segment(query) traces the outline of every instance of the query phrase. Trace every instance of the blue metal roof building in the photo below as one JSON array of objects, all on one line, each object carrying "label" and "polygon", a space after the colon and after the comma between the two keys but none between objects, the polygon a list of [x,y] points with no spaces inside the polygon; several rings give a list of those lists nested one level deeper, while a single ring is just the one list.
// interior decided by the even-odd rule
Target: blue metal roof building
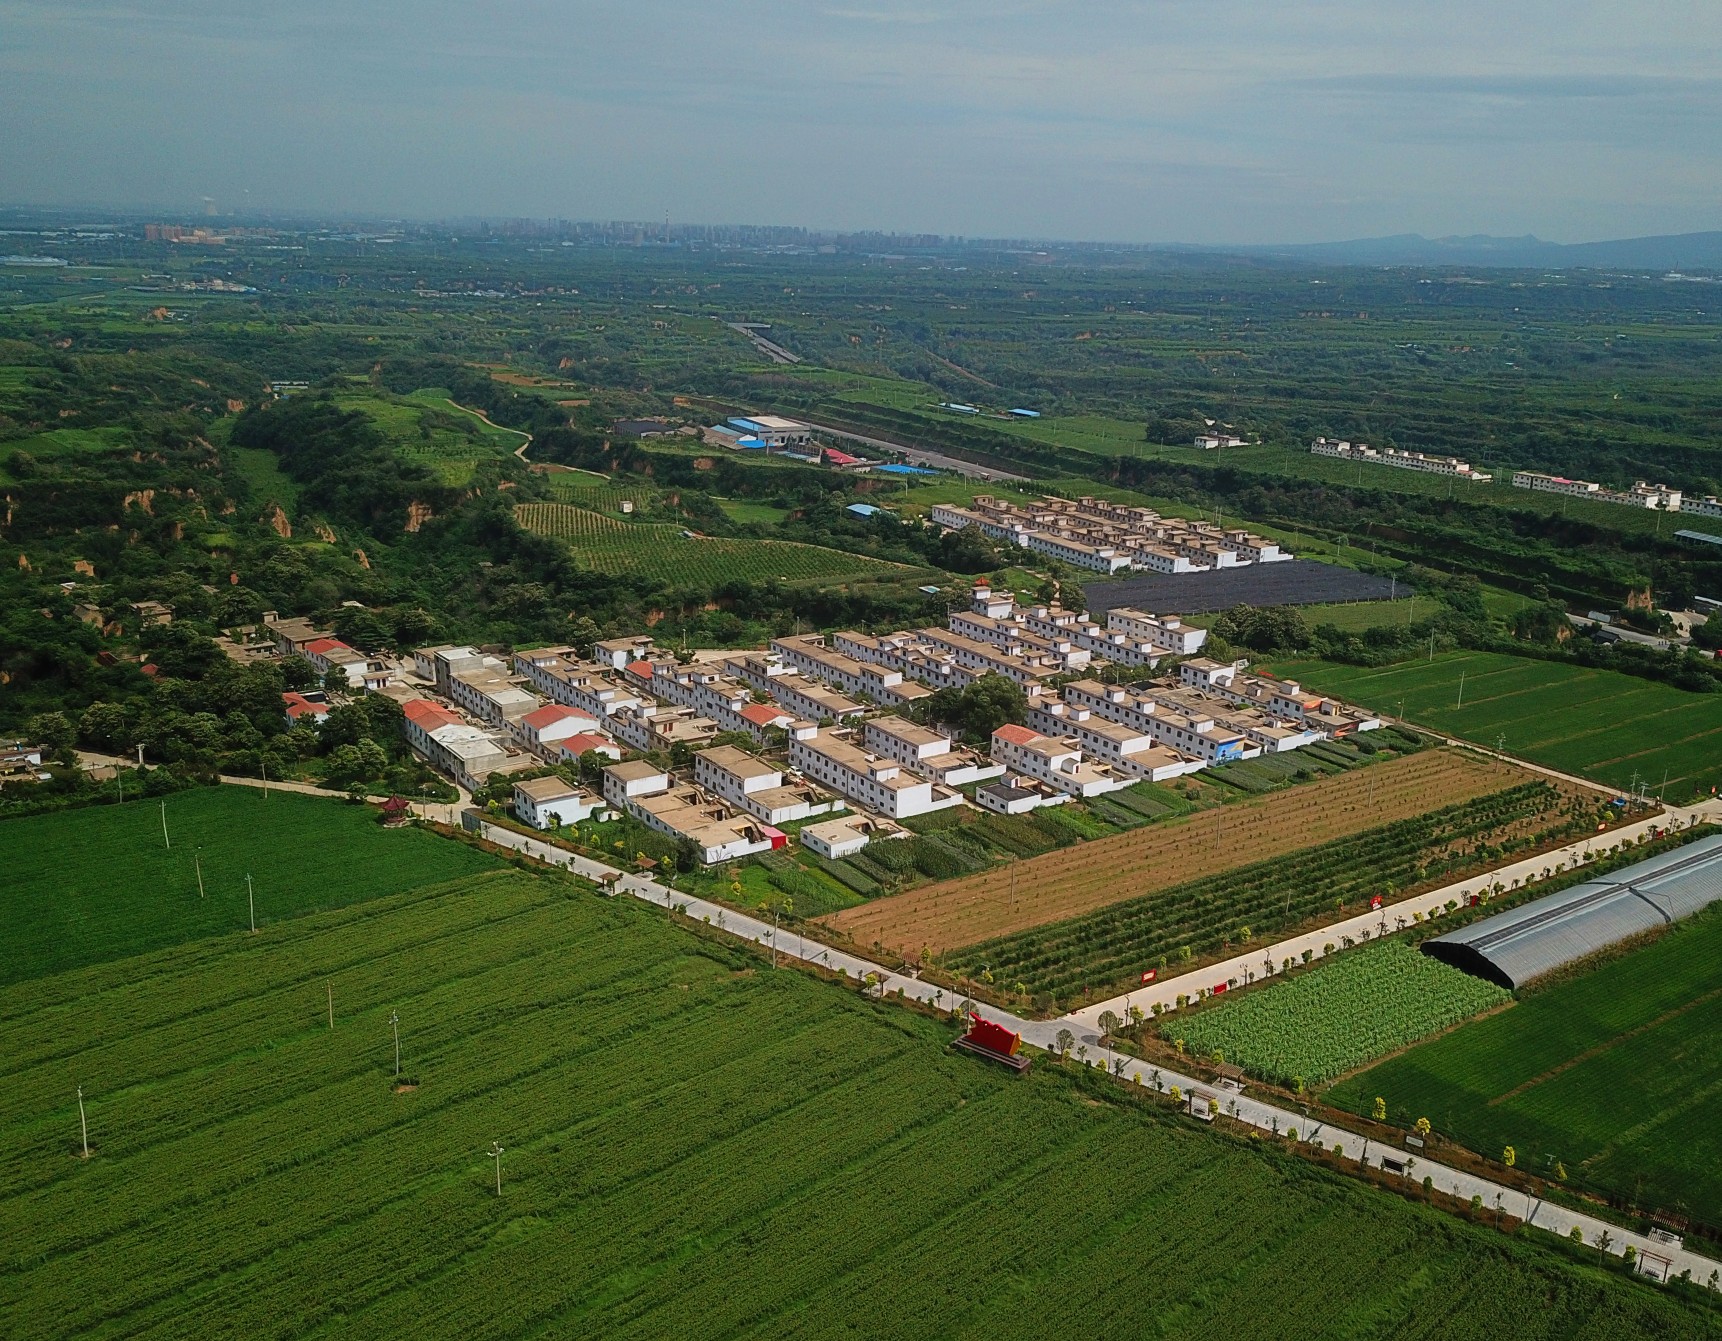
[{"label": "blue metal roof building", "polygon": [[933,476],[938,475],[938,471],[926,468],[900,464],[884,464],[874,467],[876,473],[885,473],[894,475]]},{"label": "blue metal roof building", "polygon": [[1587,881],[1422,943],[1422,952],[1511,989],[1630,938],[1671,924],[1722,900],[1722,836],[1713,836],[1646,860],[1595,880]]},{"label": "blue metal roof building", "polygon": [[882,509],[873,505],[862,503],[854,503],[846,506],[845,511],[853,515],[864,518],[870,518],[880,513]]}]

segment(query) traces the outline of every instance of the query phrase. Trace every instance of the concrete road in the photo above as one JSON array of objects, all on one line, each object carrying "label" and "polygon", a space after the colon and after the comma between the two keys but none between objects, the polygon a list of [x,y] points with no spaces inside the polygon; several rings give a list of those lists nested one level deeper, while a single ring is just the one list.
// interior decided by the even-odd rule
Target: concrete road
[{"label": "concrete road", "polygon": [[[1343,1127],[1314,1123],[1305,1115],[1242,1095],[1223,1094],[1207,1083],[1133,1059],[1120,1059],[1124,1065],[1112,1068],[1121,1081],[1169,1093],[1174,1085],[1186,1094],[1193,1088],[1215,1092],[1226,1115],[1265,1131],[1285,1134],[1295,1129],[1299,1140],[1343,1147],[1342,1160],[1379,1167],[1382,1154],[1413,1158],[1405,1176],[1418,1182],[1429,1176],[1435,1188],[1466,1200],[1480,1196],[1484,1205],[1564,1237],[1577,1227],[1592,1246],[1608,1234],[1610,1252],[1619,1256],[1630,1243],[1643,1261],[1646,1253],[1668,1261],[1671,1275],[1689,1270],[1698,1283],[1706,1282],[1719,1263],[1690,1250],[1671,1248],[1592,1216],[1551,1205],[1512,1188],[1407,1151],[1373,1142]],[[820,943],[791,928],[774,929],[769,922],[674,891],[659,882],[612,868],[552,845],[486,822],[481,833],[490,841],[597,880],[613,875],[618,891],[704,921],[740,938],[774,948],[777,953],[844,973],[859,982],[874,974],[884,995],[897,993],[943,1010],[959,1004],[954,993]],[[1075,1046],[1087,1049],[1082,1064],[1107,1068],[1114,1059],[1101,1047],[1095,1027],[1078,1015],[1050,1021],[1027,1021],[991,1005],[977,1004],[974,1013],[1021,1034],[1026,1042],[1055,1053],[1061,1031],[1069,1030]]]}]

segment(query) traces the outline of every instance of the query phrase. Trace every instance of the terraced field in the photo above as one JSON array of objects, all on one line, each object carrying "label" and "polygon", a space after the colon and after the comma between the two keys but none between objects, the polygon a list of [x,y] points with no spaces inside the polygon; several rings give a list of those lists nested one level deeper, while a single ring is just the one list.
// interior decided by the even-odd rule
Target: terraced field
[{"label": "terraced field", "polygon": [[[1045,1064],[1023,1079],[945,1051],[949,1026],[818,983],[684,933],[638,903],[600,899],[557,880],[504,871],[0,990],[0,1196],[7,1210],[0,1314],[17,1337],[695,1337],[929,1336],[1000,1339],[1187,1334],[1224,1317],[1239,1334],[1486,1338],[1702,1337],[1709,1317],[1697,1306],[1268,1150],[1244,1148]],[[84,1086],[92,1156],[81,1159],[75,1086]],[[390,1015],[398,1015],[405,1089],[394,1082]],[[503,1146],[498,1195],[491,1143]]]},{"label": "terraced field", "polygon": [[1086,914],[1106,906],[1338,838],[1527,781],[1531,776],[1521,769],[1459,751],[1441,749],[1390,760],[1319,781],[1023,861],[1015,867],[1014,900],[994,874],[984,873],[914,890],[836,913],[824,920],[861,945],[878,942],[907,954],[970,945]]},{"label": "terraced field", "polygon": [[1722,695],[1691,694],[1665,684],[1615,672],[1491,653],[1452,653],[1373,669],[1316,661],[1276,662],[1275,670],[1313,688],[1386,713],[1399,714],[1418,724],[1492,746],[1500,738],[1506,750],[1536,762],[1625,789],[1638,780],[1655,794],[1664,788],[1667,801],[1681,802],[1722,782]]},{"label": "terraced field", "polygon": [[905,579],[925,574],[924,580],[934,580],[938,573],[797,542],[693,537],[674,525],[627,522],[569,505],[537,503],[517,506],[516,515],[525,529],[565,541],[582,564],[612,573],[633,573],[672,584],[691,583],[713,586],[732,581],[832,582],[886,578]]}]

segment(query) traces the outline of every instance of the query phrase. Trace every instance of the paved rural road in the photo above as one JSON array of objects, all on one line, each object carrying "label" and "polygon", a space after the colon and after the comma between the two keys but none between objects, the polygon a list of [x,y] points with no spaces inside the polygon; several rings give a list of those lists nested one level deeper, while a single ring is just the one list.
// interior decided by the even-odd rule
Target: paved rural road
[{"label": "paved rural road", "polygon": [[[784,928],[775,931],[768,922],[672,890],[648,878],[623,872],[486,821],[480,828],[485,839],[596,880],[614,876],[617,890],[703,920],[737,937],[775,948],[780,953],[864,980],[868,974],[877,974],[883,993],[897,993],[948,1010],[959,1002],[951,991],[897,973]],[[1611,1238],[1609,1251],[1619,1256],[1630,1243],[1640,1255],[1670,1260],[1670,1274],[1689,1270],[1700,1285],[1719,1267],[1715,1260],[1685,1249],[1674,1249],[1599,1219],[1541,1201],[1523,1192],[1418,1156],[1406,1174],[1415,1181],[1430,1177],[1435,1188],[1467,1200],[1480,1195],[1483,1205],[1565,1237],[1576,1227],[1593,1246],[1605,1232]],[[1373,1142],[1342,1127],[1314,1123],[1305,1115],[1248,1097],[1225,1095],[1220,1101],[1228,1115],[1262,1130],[1283,1133],[1296,1129],[1299,1140],[1343,1146],[1343,1159],[1376,1165],[1384,1153],[1403,1158],[1405,1151]],[[1082,1064],[1106,1068],[1109,1059],[1093,1026],[1077,1015],[1050,1021],[1027,1021],[990,1005],[975,1003],[976,1014],[1021,1034],[1025,1041],[1053,1053],[1058,1033],[1066,1028],[1091,1053]],[[1150,1086],[1213,1089],[1207,1082],[1125,1058],[1120,1080],[1146,1087]]]},{"label": "paved rural road", "polygon": [[1648,818],[1385,906],[1380,911],[1359,914],[1274,944],[1247,951],[1222,962],[1181,973],[1171,968],[1150,984],[1074,1012],[1071,1017],[1097,1029],[1099,1015],[1109,1010],[1124,1020],[1131,1006],[1149,1013],[1157,1002],[1166,1013],[1177,1010],[1177,997],[1222,984],[1236,987],[1277,971],[1285,958],[1300,959],[1306,949],[1319,959],[1326,944],[1341,945],[1344,935],[1360,941],[1413,922],[1413,912],[1427,916],[1453,899],[1464,905],[1470,894],[1498,882],[1510,889],[1547,869],[1552,871],[1573,865],[1581,854],[1600,853],[1665,825],[1684,829],[1700,819],[1722,820],[1722,802],[1709,802],[1686,809],[1673,808]]},{"label": "paved rural road", "polygon": [[1026,481],[1028,477],[982,466],[938,453],[809,421],[803,421],[820,433],[864,444],[885,451],[904,454],[911,464],[924,465],[953,472],[971,478],[989,481]]}]

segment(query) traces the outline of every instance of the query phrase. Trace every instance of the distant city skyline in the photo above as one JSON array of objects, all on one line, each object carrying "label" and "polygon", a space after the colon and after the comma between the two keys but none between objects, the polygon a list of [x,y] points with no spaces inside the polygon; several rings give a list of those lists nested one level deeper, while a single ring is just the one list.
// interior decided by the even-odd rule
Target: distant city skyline
[{"label": "distant city skyline", "polygon": [[222,211],[366,217],[637,219],[800,224],[812,229],[1225,246],[1315,242],[1398,234],[1524,236],[1571,242],[1702,231],[1722,226],[1722,6],[1672,0],[1660,5],[1409,0],[1390,9],[1353,0],[1301,0],[1275,7],[1183,0],[1019,0],[803,5],[777,0],[711,7],[661,0],[504,0],[482,8],[443,0],[316,0],[250,13],[202,0],[0,0],[0,195],[41,205],[153,208],[190,220],[211,196]]}]

